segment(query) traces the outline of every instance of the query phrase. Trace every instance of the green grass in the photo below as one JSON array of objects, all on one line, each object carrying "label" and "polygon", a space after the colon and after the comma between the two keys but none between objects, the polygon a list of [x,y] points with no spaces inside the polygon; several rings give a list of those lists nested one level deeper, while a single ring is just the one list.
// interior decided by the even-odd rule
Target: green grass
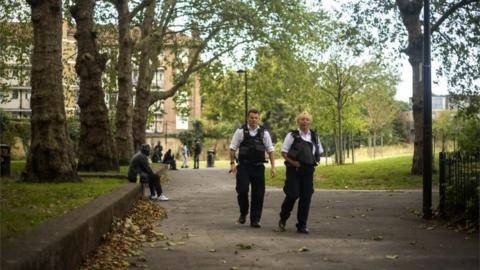
[{"label": "green grass", "polygon": [[[315,188],[338,189],[370,190],[415,189],[422,187],[422,176],[412,176],[410,172],[412,156],[404,156],[402,157],[389,158],[377,160],[361,162],[341,166],[335,165],[317,166],[314,177],[314,184]],[[266,181],[267,185],[281,187],[283,186],[285,178],[285,167],[277,167],[277,176],[271,179],[269,169],[266,170]],[[438,184],[438,176],[434,175],[433,183]]]},{"label": "green grass", "polygon": [[97,197],[108,192],[126,182],[126,180],[102,178],[82,178],[83,181],[79,183],[25,183],[16,181],[24,167],[25,162],[19,161],[13,161],[11,164],[11,171],[12,177],[4,177],[0,179],[0,236],[1,240],[15,237],[38,226],[44,222],[54,217],[58,216],[87,203]]}]

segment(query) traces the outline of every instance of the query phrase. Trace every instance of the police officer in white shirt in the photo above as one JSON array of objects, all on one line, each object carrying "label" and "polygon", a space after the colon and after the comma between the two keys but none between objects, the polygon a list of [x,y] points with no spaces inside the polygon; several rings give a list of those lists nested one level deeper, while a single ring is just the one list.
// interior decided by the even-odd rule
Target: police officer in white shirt
[{"label": "police officer in white shirt", "polygon": [[[249,187],[250,183],[251,185],[250,226],[254,228],[261,228],[260,221],[262,213],[265,190],[265,178],[264,174],[265,168],[264,163],[266,163],[265,156],[265,152],[267,152],[271,165],[271,175],[275,177],[275,166],[273,153],[274,149],[269,132],[262,127],[258,125],[259,117],[259,111],[251,108],[248,112],[247,124],[236,130],[231,141],[230,147],[231,172],[236,174],[236,184],[237,198],[240,210],[240,215],[238,221],[240,224],[244,224],[246,220],[246,215],[248,214],[249,202],[248,197]],[[235,163],[235,156],[237,148],[239,150],[238,159],[238,167]]]},{"label": "police officer in white shirt", "polygon": [[324,151],[317,135],[309,128],[312,121],[312,116],[307,112],[302,112],[296,117],[299,129],[289,132],[286,136],[282,148],[282,155],[285,159],[286,171],[286,181],[283,189],[286,196],[282,204],[281,208],[279,226],[279,231],[285,231],[286,222],[290,215],[296,201],[299,198],[297,214],[297,233],[309,234],[307,223],[311,200],[311,197],[314,191],[313,184],[313,176],[315,167],[320,160],[320,155]]}]

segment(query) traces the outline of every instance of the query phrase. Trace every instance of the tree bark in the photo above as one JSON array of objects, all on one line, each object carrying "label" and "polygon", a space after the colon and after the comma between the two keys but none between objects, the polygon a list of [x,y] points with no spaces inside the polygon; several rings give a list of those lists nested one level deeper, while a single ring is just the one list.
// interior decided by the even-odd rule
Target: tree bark
[{"label": "tree bark", "polygon": [[115,136],[118,155],[120,165],[127,165],[132,157],[134,149],[133,145],[132,126],[133,101],[132,98],[133,94],[132,85],[132,66],[131,61],[132,57],[133,41],[129,33],[130,19],[131,21],[128,5],[128,0],[117,0],[115,4],[118,14],[119,49],[118,64],[118,96],[116,116],[116,136]]},{"label": "tree bark", "polygon": [[340,90],[339,93],[337,101],[338,123],[338,156],[339,154],[338,163],[341,165],[345,164],[344,163],[344,159],[343,148],[344,146],[343,141],[342,122],[342,112],[343,114],[342,105],[342,99],[340,94],[341,92]]},{"label": "tree bark", "polygon": [[66,121],[62,80],[62,0],[28,0],[31,7],[31,16],[33,27],[33,48],[31,78],[32,93],[31,98],[31,146],[28,154],[26,166],[20,179],[27,182],[75,182],[80,181],[76,171],[76,166],[73,148],[69,139]]},{"label": "tree bark", "polygon": [[[134,149],[139,151],[141,145],[145,143],[147,123],[148,111],[150,104],[150,89],[152,80],[158,65],[156,45],[150,43],[141,47],[140,56],[139,72],[138,83],[136,89],[136,94],[133,121],[133,129]],[[142,27],[142,36],[147,37],[152,33],[153,25],[153,19],[155,15],[155,3],[153,2],[147,6]]]},{"label": "tree bark", "polygon": [[96,45],[96,34],[94,31],[94,24],[93,17],[95,4],[95,0],[77,0],[75,4],[71,9],[72,16],[74,17],[77,25],[77,31],[75,35],[77,42],[78,51],[75,68],[80,80],[80,87],[78,104],[80,108],[80,120],[79,157],[78,169],[84,171],[100,171],[119,170],[118,158],[108,115],[108,110],[105,103],[105,96],[102,86],[101,78],[107,61],[106,55],[98,52]]},{"label": "tree bark", "polygon": [[396,3],[400,11],[403,23],[407,30],[408,34],[408,47],[403,51],[408,55],[410,64],[412,68],[412,104],[415,136],[414,141],[414,152],[411,172],[415,175],[421,175],[423,172],[423,114],[424,107],[423,92],[423,79],[420,75],[423,58],[423,35],[421,31],[421,24],[419,16],[423,6],[423,0],[396,0]]}]

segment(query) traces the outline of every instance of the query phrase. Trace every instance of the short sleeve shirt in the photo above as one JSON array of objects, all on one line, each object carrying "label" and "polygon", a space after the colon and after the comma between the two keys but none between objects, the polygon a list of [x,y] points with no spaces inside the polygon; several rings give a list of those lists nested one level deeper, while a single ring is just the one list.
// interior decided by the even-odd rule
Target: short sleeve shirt
[{"label": "short sleeve shirt", "polygon": [[[286,136],[283,143],[281,151],[285,153],[288,153],[294,141],[294,139],[292,133],[293,132],[289,132]],[[305,133],[300,130],[299,131],[300,137],[305,141],[309,142],[313,144],[311,136],[311,131],[309,130]],[[318,144],[313,146],[312,151],[314,155],[315,153],[316,148],[317,146],[321,155],[324,151],[319,139],[318,137],[317,140]]]},{"label": "short sleeve shirt", "polygon": [[[234,150],[234,151],[238,149],[240,145],[244,138],[244,135],[243,128],[238,128],[233,135],[229,149]],[[264,130],[263,143],[265,147],[267,152],[270,153],[274,151],[274,147],[269,132],[266,130]],[[255,127],[257,128],[251,129],[249,125],[248,128],[250,136],[254,136],[258,133],[259,127],[260,126]]]}]

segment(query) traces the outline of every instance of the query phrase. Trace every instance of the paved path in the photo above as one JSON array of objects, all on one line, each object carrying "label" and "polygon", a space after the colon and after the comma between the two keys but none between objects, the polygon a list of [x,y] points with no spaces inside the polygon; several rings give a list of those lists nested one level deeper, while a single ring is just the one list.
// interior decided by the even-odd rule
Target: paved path
[{"label": "paved path", "polygon": [[421,208],[421,192],[345,191],[316,190],[313,196],[309,222],[310,235],[302,235],[295,232],[296,207],[287,223],[287,232],[276,232],[279,210],[284,195],[281,189],[267,187],[261,228],[257,229],[234,223],[238,216],[238,210],[234,185],[234,177],[228,174],[225,169],[185,169],[174,172],[170,171],[171,181],[165,188],[167,196],[172,200],[168,202],[159,202],[167,209],[168,217],[159,224],[158,230],[163,231],[174,245],[169,247],[166,241],[160,241],[152,247],[148,246],[143,249],[149,269],[332,269],[479,269],[479,247],[478,234],[458,233],[425,221],[416,215],[413,210]]}]

